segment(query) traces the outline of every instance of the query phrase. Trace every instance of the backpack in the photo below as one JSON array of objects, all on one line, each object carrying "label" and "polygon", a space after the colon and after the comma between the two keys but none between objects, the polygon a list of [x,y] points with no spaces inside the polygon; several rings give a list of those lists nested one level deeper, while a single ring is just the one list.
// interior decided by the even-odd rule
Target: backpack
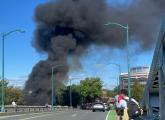
[{"label": "backpack", "polygon": [[130,100],[126,100],[127,104],[128,111],[127,109],[127,111],[130,118],[139,117],[141,114],[141,109],[138,104],[131,100],[129,101]]}]

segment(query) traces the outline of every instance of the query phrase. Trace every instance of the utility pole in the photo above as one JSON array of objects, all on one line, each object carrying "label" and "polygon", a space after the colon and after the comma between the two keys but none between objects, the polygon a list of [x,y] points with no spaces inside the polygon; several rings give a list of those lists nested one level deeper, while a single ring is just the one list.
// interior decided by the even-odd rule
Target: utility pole
[{"label": "utility pole", "polygon": [[2,82],[1,80],[2,84],[2,95],[1,93],[2,97],[1,95],[2,100],[1,107],[1,112],[5,112],[5,99],[4,86],[4,76],[5,78],[4,73],[4,65],[5,67],[4,62],[5,58],[4,55],[5,57],[4,53],[5,55],[5,50],[4,45],[5,37],[10,35],[12,33],[17,32],[21,33],[25,33],[25,31],[19,29],[15,29],[15,30],[10,31],[7,33],[2,33]]}]

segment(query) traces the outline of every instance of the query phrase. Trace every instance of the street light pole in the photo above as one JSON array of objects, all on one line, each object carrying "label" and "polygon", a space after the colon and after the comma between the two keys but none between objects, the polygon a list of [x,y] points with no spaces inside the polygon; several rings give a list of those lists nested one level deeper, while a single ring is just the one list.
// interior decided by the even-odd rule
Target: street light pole
[{"label": "street light pole", "polygon": [[5,112],[5,96],[4,93],[5,95],[4,90],[4,57],[5,51],[4,53],[5,50],[4,45],[5,37],[10,35],[10,34],[15,32],[24,33],[25,31],[18,29],[14,30],[13,30],[7,33],[2,33],[2,95],[1,93],[2,97],[1,95],[2,100],[1,107],[1,112]]},{"label": "street light pole", "polygon": [[72,101],[72,89],[71,80],[77,79],[81,79],[81,76],[78,76],[74,77],[69,77],[69,85],[70,83],[69,91],[70,103],[70,107],[73,108]]},{"label": "street light pole", "polygon": [[[111,62],[105,65],[111,64],[116,66],[117,68],[118,66],[118,75],[117,82],[118,90],[118,94],[120,91],[120,86],[119,88],[120,78],[121,68],[120,64],[115,63]],[[97,65],[101,65],[100,62],[99,64],[95,64]]]},{"label": "street light pole", "polygon": [[128,23],[126,28],[128,28],[126,29],[127,39],[127,60],[128,74],[128,94],[130,100],[131,98],[131,85],[130,72],[130,63],[129,50],[129,31],[127,30],[129,30]]},{"label": "street light pole", "polygon": [[52,110],[54,110],[54,67],[52,67]]},{"label": "street light pole", "polygon": [[1,90],[2,88],[1,92],[2,90],[1,96],[2,94],[2,99],[1,112],[5,112],[5,102],[4,89],[4,32],[2,35],[2,82],[1,80],[2,84],[1,82],[2,86]]},{"label": "street light pole", "polygon": [[71,78],[70,80],[70,106],[72,109],[72,89],[71,82]]},{"label": "street light pole", "polygon": [[118,23],[113,22],[109,22],[109,23],[103,25],[109,26],[107,25],[115,25],[120,27],[126,30],[126,36],[127,50],[127,60],[128,74],[128,95],[130,99],[131,97],[131,87],[130,83],[131,85],[130,78],[130,62],[129,49],[129,28],[127,23],[127,26],[124,26]]},{"label": "street light pole", "polygon": [[55,96],[56,97],[55,93],[56,94],[54,91],[55,86],[54,85],[54,69],[56,69],[58,67],[65,66],[63,65],[55,65],[57,66],[53,66],[52,69],[52,97],[51,95],[52,101],[52,110],[54,110],[54,102],[56,106],[56,98],[53,97]]}]

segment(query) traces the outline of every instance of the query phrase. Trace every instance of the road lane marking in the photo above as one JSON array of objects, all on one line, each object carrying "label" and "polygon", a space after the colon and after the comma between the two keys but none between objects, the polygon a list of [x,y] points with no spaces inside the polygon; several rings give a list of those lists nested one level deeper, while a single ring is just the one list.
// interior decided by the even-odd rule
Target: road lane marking
[{"label": "road lane marking", "polygon": [[35,118],[43,117],[48,116],[53,114],[49,113],[48,114],[42,115],[31,117],[20,119],[18,120],[29,120]]},{"label": "road lane marking", "polygon": [[107,115],[105,120],[109,120],[109,118],[110,110]]},{"label": "road lane marking", "polygon": [[1,118],[5,118],[18,117],[28,115],[33,115],[44,114],[42,113],[30,113],[32,114],[27,113],[29,114],[24,114],[16,115],[4,116],[0,116],[0,120]]}]

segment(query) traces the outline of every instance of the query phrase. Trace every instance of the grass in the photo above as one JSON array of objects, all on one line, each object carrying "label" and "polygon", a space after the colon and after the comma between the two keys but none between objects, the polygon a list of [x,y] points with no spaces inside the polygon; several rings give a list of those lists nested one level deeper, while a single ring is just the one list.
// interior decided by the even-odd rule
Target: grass
[{"label": "grass", "polygon": [[115,110],[111,110],[108,116],[108,120],[116,120],[116,111]]}]

